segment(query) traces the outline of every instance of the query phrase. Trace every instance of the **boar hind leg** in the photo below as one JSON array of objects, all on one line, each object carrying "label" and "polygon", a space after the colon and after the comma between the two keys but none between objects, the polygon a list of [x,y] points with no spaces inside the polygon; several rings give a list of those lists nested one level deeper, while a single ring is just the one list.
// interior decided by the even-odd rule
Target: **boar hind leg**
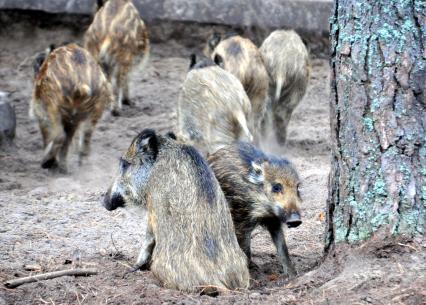
[{"label": "boar hind leg", "polygon": [[[64,129],[58,117],[53,123],[46,125],[45,126],[43,122],[43,128],[41,129],[47,128],[52,131],[48,132],[45,129],[45,132],[49,134],[47,137],[49,142],[47,144],[45,148],[44,155],[41,164],[41,168],[57,168],[58,164],[57,156],[59,151],[63,145],[66,137]],[[41,134],[44,134],[43,130]]]},{"label": "boar hind leg", "polygon": [[266,226],[270,234],[274,244],[277,250],[277,255],[283,268],[283,273],[291,277],[297,274],[295,269],[291,261],[283,232],[281,223],[277,222],[269,223]]},{"label": "boar hind leg", "polygon": [[128,79],[128,75],[129,69],[127,66],[121,66],[118,71],[117,78],[117,90],[118,88],[117,96],[119,100],[120,109],[122,104],[129,105],[131,104],[129,97]]},{"label": "boar hind leg", "polygon": [[102,111],[94,111],[89,119],[84,122],[81,129],[80,128],[79,149],[79,154],[78,161],[81,166],[83,159],[83,158],[88,156],[90,153],[90,149],[91,139],[93,132],[93,130],[96,125],[102,114]]},{"label": "boar hind leg", "polygon": [[126,75],[123,81],[122,87],[123,89],[123,98],[122,103],[125,105],[132,105],[129,95],[129,77],[130,76]]},{"label": "boar hind leg", "polygon": [[273,117],[273,126],[277,142],[281,145],[284,145],[286,141],[287,133],[287,129],[292,113],[293,109],[291,109],[285,106],[283,107],[277,106],[279,107],[275,107]]},{"label": "boar hind leg", "polygon": [[73,123],[65,122],[64,123],[64,127],[65,137],[61,147],[60,146],[58,157],[58,163],[59,169],[60,171],[65,173],[67,170],[66,161],[70,144],[77,128],[77,125]]}]

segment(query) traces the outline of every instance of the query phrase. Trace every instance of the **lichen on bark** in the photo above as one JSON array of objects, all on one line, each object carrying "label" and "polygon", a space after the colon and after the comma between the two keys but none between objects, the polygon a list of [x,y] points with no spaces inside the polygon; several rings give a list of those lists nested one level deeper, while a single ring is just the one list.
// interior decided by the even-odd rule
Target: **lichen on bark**
[{"label": "lichen on bark", "polygon": [[370,238],[379,228],[391,235],[405,235],[411,237],[424,232],[426,213],[426,103],[425,98],[426,70],[426,55],[424,46],[426,39],[426,5],[424,1],[406,0],[358,0],[336,0],[333,15],[330,20],[331,38],[331,66],[332,70],[331,93],[332,163],[329,186],[327,248],[333,243],[345,242],[354,243]]}]

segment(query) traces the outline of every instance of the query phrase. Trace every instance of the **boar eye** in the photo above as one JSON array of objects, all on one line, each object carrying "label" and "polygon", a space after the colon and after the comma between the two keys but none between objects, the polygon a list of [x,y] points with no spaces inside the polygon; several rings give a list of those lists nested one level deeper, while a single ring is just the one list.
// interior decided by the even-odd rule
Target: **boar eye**
[{"label": "boar eye", "polygon": [[282,184],[278,183],[276,183],[272,185],[272,192],[275,193],[279,193],[283,191],[283,189]]},{"label": "boar eye", "polygon": [[126,160],[122,158],[120,158],[120,168],[123,173],[127,170],[130,165],[130,164],[131,163]]}]

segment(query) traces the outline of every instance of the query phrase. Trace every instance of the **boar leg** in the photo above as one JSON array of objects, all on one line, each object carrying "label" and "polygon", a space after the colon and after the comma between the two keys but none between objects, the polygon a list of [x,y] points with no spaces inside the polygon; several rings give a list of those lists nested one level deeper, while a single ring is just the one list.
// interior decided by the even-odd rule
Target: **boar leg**
[{"label": "boar leg", "polygon": [[281,145],[284,145],[286,141],[287,132],[287,128],[292,114],[293,109],[289,109],[288,107],[281,107],[277,106],[279,107],[275,107],[274,112],[273,127],[274,129],[277,142]]},{"label": "boar leg", "polygon": [[137,270],[145,268],[149,265],[151,258],[152,253],[155,245],[155,242],[154,235],[149,231],[148,230],[143,241],[143,245],[138,256],[137,261],[134,267],[132,269]]},{"label": "boar leg", "polygon": [[64,124],[65,138],[61,147],[60,148],[58,157],[58,161],[59,169],[60,171],[65,173],[67,170],[66,161],[69,147],[70,143],[71,145],[72,139],[78,126],[77,124],[69,123],[64,122]]},{"label": "boar leg", "polygon": [[122,104],[129,105],[130,105],[130,102],[128,94],[129,94],[128,89],[128,74],[129,70],[128,65],[124,65],[119,67],[117,78],[117,85],[118,93],[117,95],[120,109],[122,108]]},{"label": "boar leg", "polygon": [[80,132],[79,147],[79,154],[78,161],[80,166],[82,163],[83,158],[88,156],[90,152],[91,137],[92,137],[93,130],[96,125],[102,114],[102,109],[95,109],[91,114],[90,118],[84,122]]},{"label": "boar leg", "polygon": [[50,124],[52,132],[50,133],[51,137],[49,137],[50,142],[46,146],[43,159],[41,164],[42,168],[54,168],[58,166],[57,157],[58,153],[63,144],[65,140],[65,133],[62,125],[59,118],[57,116],[53,121],[52,119]]},{"label": "boar leg", "polygon": [[123,104],[126,105],[131,105],[131,101],[129,97],[129,79],[128,75],[126,75],[123,82],[122,87],[123,85]]},{"label": "boar leg", "polygon": [[282,224],[278,222],[271,222],[266,225],[275,246],[277,250],[277,254],[281,264],[282,264],[284,274],[291,276],[295,276],[297,274],[295,269],[291,261],[286,243],[284,234],[282,228]]}]

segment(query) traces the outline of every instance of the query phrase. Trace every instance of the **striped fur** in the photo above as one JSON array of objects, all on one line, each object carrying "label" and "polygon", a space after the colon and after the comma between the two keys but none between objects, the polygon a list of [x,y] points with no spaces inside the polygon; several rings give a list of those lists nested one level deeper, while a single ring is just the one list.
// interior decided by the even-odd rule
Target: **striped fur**
[{"label": "striped fur", "polygon": [[116,99],[112,109],[113,114],[118,114],[124,103],[130,104],[129,97],[128,78],[130,73],[133,68],[139,65],[143,65],[148,61],[150,47],[148,33],[147,29],[136,8],[133,4],[131,0],[109,0],[98,10],[91,25],[85,34],[84,41],[84,46],[98,61],[102,67],[112,85]]},{"label": "striped fur", "polygon": [[[250,40],[237,35],[228,37],[224,36],[211,53],[211,57],[216,62],[222,60],[224,69],[230,72],[240,80],[252,104],[252,114],[249,120],[254,133],[255,140],[258,141],[258,134],[260,130],[260,125],[266,110],[266,99],[268,91],[269,81],[268,75],[264,65],[262,57],[258,49]],[[216,38],[212,36],[211,39]]]},{"label": "striped fur", "polygon": [[309,55],[307,49],[299,35],[293,30],[286,31],[282,30],[278,30],[271,33],[264,41],[260,49],[268,72],[270,77],[269,104],[264,126],[264,134],[268,127],[273,127],[278,143],[282,145],[286,143],[287,127],[293,111],[303,98],[307,88],[310,72]]},{"label": "striped fur", "polygon": [[81,130],[79,154],[80,158],[88,154],[91,136],[94,127],[100,118],[105,107],[112,103],[113,97],[110,85],[96,60],[84,49],[74,44],[70,44],[56,49],[47,56],[35,78],[32,96],[31,107],[33,113],[38,122],[42,134],[45,151],[41,167],[48,168],[59,166],[61,170],[66,171],[66,157],[69,145],[75,132],[81,123],[85,123]]}]

